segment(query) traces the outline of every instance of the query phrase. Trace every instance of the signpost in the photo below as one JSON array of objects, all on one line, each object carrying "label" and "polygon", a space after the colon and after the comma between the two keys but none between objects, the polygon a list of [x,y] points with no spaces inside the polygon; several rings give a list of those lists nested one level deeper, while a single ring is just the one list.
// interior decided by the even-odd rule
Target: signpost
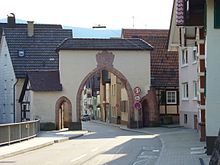
[{"label": "signpost", "polygon": [[140,86],[139,88],[138,86],[134,88],[134,98],[135,102],[134,100],[133,106],[137,111],[137,128],[139,128],[139,110],[142,109],[142,105],[140,101],[141,101],[141,96],[140,95],[141,91]]}]

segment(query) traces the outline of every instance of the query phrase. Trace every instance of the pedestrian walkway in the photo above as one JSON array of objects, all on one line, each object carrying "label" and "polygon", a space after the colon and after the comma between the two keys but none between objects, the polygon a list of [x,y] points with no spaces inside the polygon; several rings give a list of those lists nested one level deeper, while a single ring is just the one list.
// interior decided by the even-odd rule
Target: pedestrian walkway
[{"label": "pedestrian walkway", "polygon": [[76,138],[81,136],[87,133],[87,131],[74,131],[62,130],[60,131],[41,131],[39,135],[38,136],[31,139],[8,145],[0,146],[0,159],[6,158],[8,157],[15,156],[15,155],[27,152],[44,147],[45,147],[52,144],[62,142],[67,140]]}]

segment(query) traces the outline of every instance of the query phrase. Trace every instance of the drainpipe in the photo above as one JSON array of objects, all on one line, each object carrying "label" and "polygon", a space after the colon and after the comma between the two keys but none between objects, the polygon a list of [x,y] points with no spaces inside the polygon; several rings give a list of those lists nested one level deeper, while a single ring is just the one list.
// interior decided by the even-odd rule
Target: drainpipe
[{"label": "drainpipe", "polygon": [[15,114],[16,110],[15,112],[16,106],[15,108],[16,100],[15,91],[15,87],[18,82],[18,79],[17,79],[13,86],[13,106],[14,120],[14,124],[16,120],[15,115]]}]

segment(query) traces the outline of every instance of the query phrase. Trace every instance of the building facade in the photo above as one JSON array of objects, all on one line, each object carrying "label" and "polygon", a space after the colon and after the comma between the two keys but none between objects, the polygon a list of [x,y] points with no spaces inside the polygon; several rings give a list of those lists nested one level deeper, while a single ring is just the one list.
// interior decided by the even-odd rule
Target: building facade
[{"label": "building facade", "polygon": [[[43,116],[51,116],[50,112],[54,113],[52,118],[46,122],[51,122],[55,124],[57,129],[63,128],[61,127],[67,124],[70,129],[82,129],[81,122],[82,94],[85,89],[85,87],[94,75],[102,75],[100,78],[100,97],[100,108],[97,116],[103,121],[110,122],[113,118],[110,105],[112,99],[110,95],[111,91],[111,86],[108,79],[111,78],[111,74],[105,78],[104,73],[111,73],[118,77],[123,84],[127,92],[128,107],[127,114],[122,116],[121,117],[127,126],[131,128],[136,127],[137,121],[142,122],[140,113],[140,119],[135,115],[136,111],[133,106],[134,99],[133,88],[139,86],[142,90],[141,96],[147,95],[150,87],[150,52],[153,48],[147,43],[138,39],[131,39],[127,40],[121,39],[77,39],[71,38],[64,41],[57,50],[59,53],[59,69],[60,81],[56,81],[62,83],[62,91],[54,92],[52,98],[56,98],[57,100],[51,100],[49,105],[54,105],[55,109],[49,106],[45,112],[45,108],[38,109],[36,104],[32,104],[30,111],[34,111],[35,115],[30,117],[33,119],[37,116],[42,118],[41,114],[48,113]],[[40,104],[46,107],[47,103],[43,97],[47,95],[42,95],[41,101],[44,101]],[[24,86],[23,91],[28,91],[27,86]],[[25,98],[23,94],[20,100],[21,102]],[[147,77],[144,79],[139,79],[139,77]],[[30,100],[35,102],[33,96]],[[41,92],[35,91],[35,95]],[[53,94],[49,90],[47,94]],[[69,116],[69,118],[65,118],[65,116]],[[68,120],[68,124],[64,122]],[[112,76],[112,82],[114,79]]]},{"label": "building facade", "polygon": [[[207,148],[207,154],[211,154],[213,149],[215,139],[217,138],[220,126],[219,119],[219,113],[218,109],[219,105],[218,92],[218,85],[220,81],[218,74],[216,74],[219,68],[218,59],[219,59],[218,52],[220,30],[220,2],[216,0],[212,0],[192,1],[189,0],[185,1],[179,0],[174,1],[174,5],[172,17],[170,34],[169,47],[171,49],[178,47],[180,48],[180,56],[184,56],[186,57],[182,51],[182,48],[187,47],[189,50],[189,44],[194,46],[190,49],[197,51],[197,73],[198,93],[197,98],[198,102],[198,112],[197,119],[199,124],[198,129],[200,133],[200,140],[206,140]],[[194,59],[194,52],[192,56]]]},{"label": "building facade", "polygon": [[[156,99],[150,101],[155,101],[156,109],[159,113],[160,123],[163,124],[179,124],[179,100],[178,93],[179,95],[178,72],[178,55],[177,51],[169,52],[167,50],[168,35],[169,31],[167,30],[143,29],[122,29],[122,38],[138,38],[142,39],[152,45],[154,49],[151,52],[151,88],[155,93]],[[147,118],[144,123],[144,126],[148,126],[152,125],[148,122]],[[145,116],[149,116],[148,111],[143,109],[143,113]],[[143,105],[146,104],[150,104],[143,101]]]},{"label": "building facade", "polygon": [[211,154],[213,149],[214,143],[218,135],[219,130],[220,126],[220,122],[219,118],[220,114],[219,108],[220,104],[218,95],[219,93],[219,88],[218,88],[220,81],[220,77],[218,73],[220,67],[219,63],[220,59],[219,54],[218,48],[219,50],[220,36],[220,1],[214,0],[207,0],[206,3],[207,12],[206,23],[206,41],[205,45],[206,63],[206,112],[205,110],[206,118],[206,134],[207,154]]},{"label": "building facade", "polygon": [[203,141],[205,140],[205,101],[204,92],[205,84],[204,86],[205,74],[205,65],[204,34],[204,1],[189,1],[175,0],[174,2],[171,20],[169,38],[168,48],[170,51],[174,50],[178,50],[179,54],[179,69],[180,105],[180,124],[186,127],[196,129],[200,132],[200,140]]},{"label": "building facade", "polygon": [[34,70],[58,70],[59,66],[58,57],[57,53],[55,50],[59,43],[60,43],[66,38],[72,37],[72,31],[70,30],[62,29],[62,25],[34,24],[31,20],[26,24],[17,24],[14,15],[8,17],[8,23],[0,23],[0,35],[1,39],[0,56],[0,94],[1,92],[0,101],[0,123],[4,123],[19,122],[27,119],[22,119],[22,112],[20,103],[18,103],[19,98],[24,82],[27,71]]}]

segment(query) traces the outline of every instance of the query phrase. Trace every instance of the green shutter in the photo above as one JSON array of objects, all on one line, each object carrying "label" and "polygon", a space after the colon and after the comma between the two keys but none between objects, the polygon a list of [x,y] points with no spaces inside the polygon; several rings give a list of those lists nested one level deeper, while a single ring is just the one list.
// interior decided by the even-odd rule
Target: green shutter
[{"label": "green shutter", "polygon": [[215,0],[214,3],[214,28],[220,28],[220,0]]}]

